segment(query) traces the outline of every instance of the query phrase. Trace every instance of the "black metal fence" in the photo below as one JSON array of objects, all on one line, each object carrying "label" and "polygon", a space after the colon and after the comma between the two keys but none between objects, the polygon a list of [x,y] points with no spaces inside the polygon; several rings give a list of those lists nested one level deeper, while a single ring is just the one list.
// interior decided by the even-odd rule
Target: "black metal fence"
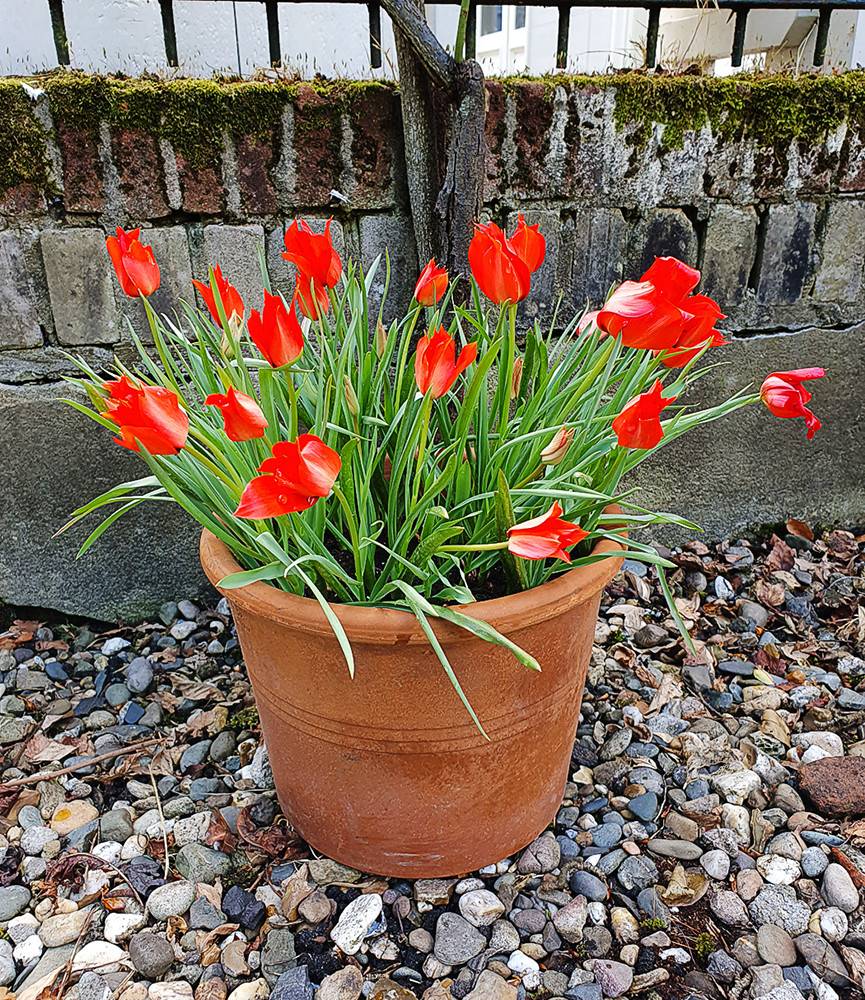
[{"label": "black metal fence", "polygon": [[[865,10],[865,0],[716,0],[666,0],[648,3],[643,0],[568,0],[562,3],[551,0],[525,0],[523,6],[558,8],[558,22],[556,52],[556,69],[566,68],[572,10],[580,8],[614,7],[646,9],[648,14],[645,54],[646,68],[656,67],[661,10],[666,9],[729,10],[734,13],[731,53],[732,67],[742,66],[748,15],[753,10],[798,10],[818,12],[818,19],[813,64],[817,68],[824,64],[832,11]],[[299,0],[234,0],[238,2],[263,4],[267,20],[269,55],[271,66],[280,66],[282,61],[279,26],[280,4]],[[70,61],[62,0],[47,0],[50,10],[58,64],[66,66]],[[159,0],[161,12],[166,59],[169,66],[178,66],[178,55],[173,0]],[[373,69],[382,66],[381,32],[381,5],[377,2],[368,2],[370,64]],[[466,34],[466,55],[474,56],[476,33],[476,3],[471,3]],[[357,4],[357,0],[330,0],[334,4]],[[458,5],[461,0],[437,0],[441,2]]]}]

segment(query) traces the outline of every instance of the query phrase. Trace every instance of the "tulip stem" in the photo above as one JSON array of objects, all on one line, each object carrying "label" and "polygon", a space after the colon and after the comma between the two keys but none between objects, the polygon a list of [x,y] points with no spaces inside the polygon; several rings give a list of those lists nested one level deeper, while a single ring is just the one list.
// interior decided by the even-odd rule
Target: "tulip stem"
[{"label": "tulip stem", "polygon": [[333,488],[333,494],[337,499],[343,510],[351,539],[355,568],[355,573],[358,581],[363,581],[363,576],[361,554],[357,524],[354,512],[350,506],[347,499],[341,489],[336,484]]},{"label": "tulip stem", "polygon": [[512,489],[522,489],[541,475],[544,469],[544,464],[541,463],[528,475],[518,482]]},{"label": "tulip stem", "polygon": [[298,421],[298,413],[297,396],[294,384],[290,372],[286,372],[286,383],[289,401],[289,419],[288,436],[289,440],[295,440],[297,435]]},{"label": "tulip stem", "polygon": [[462,0],[461,5],[458,22],[454,50],[454,58],[456,62],[463,62],[465,55],[465,45],[468,19],[471,5],[470,0]]},{"label": "tulip stem", "polygon": [[422,403],[421,416],[421,427],[417,452],[417,460],[412,493],[412,508],[416,504],[419,493],[429,428],[433,398],[428,391]]},{"label": "tulip stem", "polygon": [[413,335],[417,322],[422,310],[421,304],[417,304],[410,321],[409,327],[402,340],[397,370],[396,379],[394,383],[396,406],[397,410],[402,400],[401,393],[407,359]]},{"label": "tulip stem", "polygon": [[502,395],[502,406],[498,429],[500,443],[504,441],[509,418],[514,367],[516,354],[516,319],[517,303],[511,303],[506,306],[508,317],[508,336],[506,346],[505,364],[500,374],[501,383],[498,388]]},{"label": "tulip stem", "polygon": [[195,447],[187,443],[183,450],[211,472],[232,491],[233,495],[239,495],[238,488],[238,483],[227,476],[206,454]]}]

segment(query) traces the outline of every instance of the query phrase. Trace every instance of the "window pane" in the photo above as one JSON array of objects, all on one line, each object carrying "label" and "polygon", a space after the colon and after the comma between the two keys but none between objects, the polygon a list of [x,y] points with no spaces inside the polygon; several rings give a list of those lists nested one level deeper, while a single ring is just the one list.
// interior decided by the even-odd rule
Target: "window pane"
[{"label": "window pane", "polygon": [[481,14],[480,21],[480,35],[487,35],[501,31],[502,27],[502,5],[482,5],[480,9]]},{"label": "window pane", "polygon": [[517,5],[515,8],[515,28],[519,29],[525,27],[526,21],[526,9],[525,5]]}]

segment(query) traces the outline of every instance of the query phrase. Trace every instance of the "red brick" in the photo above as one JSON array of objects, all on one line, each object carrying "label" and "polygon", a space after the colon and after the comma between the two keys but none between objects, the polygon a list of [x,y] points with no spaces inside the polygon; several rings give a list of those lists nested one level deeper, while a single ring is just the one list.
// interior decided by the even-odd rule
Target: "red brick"
[{"label": "red brick", "polygon": [[396,152],[402,157],[402,135],[399,103],[396,93],[389,89],[365,89],[353,102],[351,110],[352,143],[351,147],[352,165],[356,186],[352,194],[352,201],[363,207],[381,207],[392,203]]},{"label": "red brick", "polygon": [[237,137],[235,142],[238,182],[240,190],[242,206],[247,213],[259,215],[276,213],[278,206],[277,194],[270,173],[275,157],[272,138],[268,139],[246,135]]},{"label": "red brick", "polygon": [[60,123],[55,130],[63,164],[64,203],[67,212],[92,214],[102,212],[105,203],[102,167],[97,146],[97,135],[95,131],[67,126]]},{"label": "red brick", "polygon": [[484,201],[496,200],[504,193],[506,169],[503,159],[503,143],[505,135],[505,117],[506,105],[504,87],[500,81],[486,80],[486,114],[485,129],[486,149]]},{"label": "red brick", "polygon": [[29,215],[41,215],[46,213],[47,209],[44,191],[36,185],[30,182],[25,182],[0,192],[0,215],[8,215],[17,217]]},{"label": "red brick", "polygon": [[127,212],[132,219],[157,219],[170,214],[170,208],[166,198],[162,160],[156,138],[140,129],[118,129],[112,135],[112,154],[119,177]]},{"label": "red brick", "polygon": [[516,156],[511,187],[516,197],[542,197],[546,192],[549,180],[545,167],[549,144],[549,133],[552,122],[554,105],[552,92],[546,84],[525,83],[519,86],[514,93],[516,105],[516,119],[518,126],[515,137]]},{"label": "red brick", "polygon": [[342,169],[341,144],[339,113],[334,102],[318,93],[310,86],[303,85],[299,88],[295,104],[294,142],[296,171],[295,199],[298,205],[309,207],[329,206],[331,200],[330,191],[339,188]]},{"label": "red brick", "polygon": [[180,153],[175,153],[182,197],[182,206],[184,211],[193,214],[213,215],[223,211],[223,192],[221,176],[215,167],[191,163]]}]

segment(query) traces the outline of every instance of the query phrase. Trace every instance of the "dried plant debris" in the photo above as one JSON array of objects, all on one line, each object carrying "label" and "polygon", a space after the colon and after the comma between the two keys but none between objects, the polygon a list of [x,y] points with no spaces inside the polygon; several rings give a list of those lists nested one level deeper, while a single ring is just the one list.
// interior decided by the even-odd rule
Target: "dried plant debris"
[{"label": "dried plant debris", "polygon": [[692,638],[686,645],[670,616],[653,569],[628,561],[603,598],[569,780],[555,823],[525,850],[468,877],[410,882],[366,876],[313,853],[281,816],[252,697],[226,603],[206,611],[187,601],[164,606],[157,620],[99,635],[84,626],[16,620],[0,638],[0,999],[5,1000],[255,1000],[360,1000],[522,1000],[526,995],[586,1000],[619,997],[849,1000],[865,989],[865,597],[863,537],[841,530],[823,533],[793,519],[764,542],[689,543],[667,554],[679,567],[671,577],[678,612]]}]

